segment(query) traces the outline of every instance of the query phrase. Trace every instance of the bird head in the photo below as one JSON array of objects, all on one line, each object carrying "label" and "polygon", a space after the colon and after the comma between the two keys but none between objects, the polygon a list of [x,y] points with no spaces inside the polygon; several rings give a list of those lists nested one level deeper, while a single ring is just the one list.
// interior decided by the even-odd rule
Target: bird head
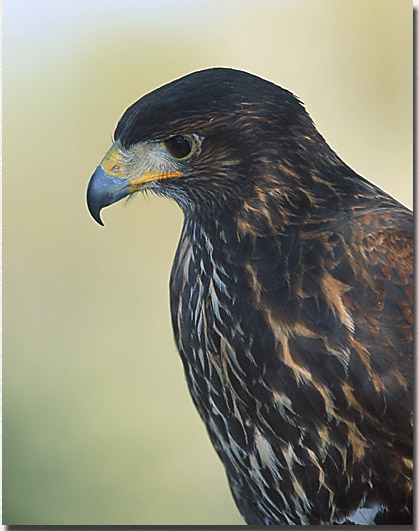
[{"label": "bird head", "polygon": [[295,177],[288,168],[295,167],[295,159],[308,160],[307,149],[316,155],[316,146],[320,141],[326,146],[300,101],[288,91],[256,76],[237,70],[222,68],[215,68],[192,73],[159,88],[143,97],[126,110],[119,122],[115,131],[113,144],[92,176],[88,186],[87,199],[89,211],[98,223],[103,224],[100,215],[101,209],[137,192],[147,190],[175,199],[185,212],[203,209],[212,212],[233,212],[239,204],[257,194],[263,180],[263,190],[273,188],[284,191],[295,187]]}]

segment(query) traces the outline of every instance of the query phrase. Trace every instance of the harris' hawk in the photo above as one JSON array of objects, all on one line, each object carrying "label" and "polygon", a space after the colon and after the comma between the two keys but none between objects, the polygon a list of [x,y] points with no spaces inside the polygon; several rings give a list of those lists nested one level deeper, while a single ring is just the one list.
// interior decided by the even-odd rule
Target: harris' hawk
[{"label": "harris' hawk", "polygon": [[117,125],[113,144],[90,180],[87,193],[89,211],[100,224],[100,209],[138,191],[149,190],[176,201],[184,213],[184,223],[171,274],[170,295],[173,330],[190,392],[227,474],[233,496],[246,522],[253,525],[298,524],[408,524],[412,522],[412,404],[413,400],[412,321],[412,213],[390,196],[358,175],[340,159],[321,136],[300,101],[288,91],[246,72],[216,67],[193,73],[151,92],[129,107]]}]

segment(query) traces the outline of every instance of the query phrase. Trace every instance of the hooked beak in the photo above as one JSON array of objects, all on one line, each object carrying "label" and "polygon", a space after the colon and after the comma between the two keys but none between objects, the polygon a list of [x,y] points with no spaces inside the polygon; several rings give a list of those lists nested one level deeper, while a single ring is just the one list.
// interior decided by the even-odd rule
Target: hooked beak
[{"label": "hooked beak", "polygon": [[93,174],[89,182],[87,190],[87,204],[90,213],[96,222],[103,226],[104,225],[99,214],[103,208],[112,204],[129,195],[129,183],[123,178],[114,177],[105,171],[102,165],[99,165]]},{"label": "hooked beak", "polygon": [[131,186],[129,182],[125,177],[122,170],[122,153],[117,145],[113,144],[93,174],[89,182],[87,190],[87,204],[90,213],[97,223],[103,226],[100,213],[103,208],[112,204],[127,196],[131,193]]},{"label": "hooked beak", "polygon": [[164,172],[147,169],[132,177],[125,176],[123,168],[123,156],[119,146],[115,142],[106,154],[102,161],[93,174],[89,182],[87,190],[87,204],[90,213],[97,223],[103,226],[100,213],[103,208],[112,204],[131,194],[145,188],[146,184],[158,180],[181,176],[182,171],[172,171]]}]

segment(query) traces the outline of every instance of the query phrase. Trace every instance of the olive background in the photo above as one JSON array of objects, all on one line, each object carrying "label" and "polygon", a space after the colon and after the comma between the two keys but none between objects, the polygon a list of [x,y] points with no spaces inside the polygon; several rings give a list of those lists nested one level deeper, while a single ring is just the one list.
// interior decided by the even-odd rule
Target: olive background
[{"label": "olive background", "polygon": [[246,70],[286,87],[301,98],[325,139],[350,166],[410,207],[412,203],[412,6],[409,0],[94,0],[3,0],[3,523],[16,525],[125,524],[244,524],[232,500],[224,472],[190,398],[172,336],[168,297],[170,269],[183,217],[175,203],[150,195],[137,197],[125,207],[123,202],[103,211],[104,228],[96,224],[87,213],[85,194],[88,179],[109,147],[115,125],[125,109],[145,93],[187,73],[212,66],[226,66]]}]

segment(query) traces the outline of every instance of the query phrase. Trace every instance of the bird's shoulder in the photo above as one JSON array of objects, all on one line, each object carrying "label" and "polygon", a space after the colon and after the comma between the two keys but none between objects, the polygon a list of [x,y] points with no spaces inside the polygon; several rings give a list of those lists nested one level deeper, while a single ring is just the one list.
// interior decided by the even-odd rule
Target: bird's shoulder
[{"label": "bird's shoulder", "polygon": [[410,371],[412,352],[412,312],[413,290],[412,213],[403,208],[381,208],[355,213],[339,222],[335,220],[314,231],[291,232],[281,237],[262,238],[255,246],[256,252],[245,268],[245,274],[252,298],[243,304],[242,314],[251,316],[250,327],[255,321],[255,314],[262,316],[265,324],[258,332],[263,344],[268,344],[266,337],[271,336],[276,339],[278,361],[290,368],[297,379],[304,380],[321,392],[327,406],[327,397],[332,388],[336,398],[333,408],[342,406],[342,411],[354,408],[361,414],[382,419],[394,434],[397,427],[403,430],[410,425],[412,378]]},{"label": "bird's shoulder", "polygon": [[375,212],[365,212],[355,217],[349,230],[346,253],[355,273],[354,288],[354,295],[360,296],[359,303],[367,302],[369,306],[375,308],[376,321],[396,328],[411,325],[413,321],[413,215],[408,209],[386,209]]},{"label": "bird's shoulder", "polygon": [[[413,255],[413,213],[404,207],[396,209],[381,209],[376,211],[364,212],[354,216],[352,225],[353,229],[352,240],[355,244],[359,244],[363,249],[366,256],[368,256],[372,263],[381,262],[397,263],[401,268],[405,269],[412,265]],[[376,255],[373,253],[382,253]]]}]

